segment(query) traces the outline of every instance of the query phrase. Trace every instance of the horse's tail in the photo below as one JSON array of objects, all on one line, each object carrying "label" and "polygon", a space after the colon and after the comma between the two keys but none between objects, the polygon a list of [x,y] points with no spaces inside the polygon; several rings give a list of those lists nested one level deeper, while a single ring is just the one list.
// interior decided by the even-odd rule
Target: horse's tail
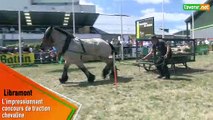
[{"label": "horse's tail", "polygon": [[116,51],[113,45],[109,42],[108,43],[110,46],[112,51],[111,54],[114,55],[112,54],[116,52]]}]

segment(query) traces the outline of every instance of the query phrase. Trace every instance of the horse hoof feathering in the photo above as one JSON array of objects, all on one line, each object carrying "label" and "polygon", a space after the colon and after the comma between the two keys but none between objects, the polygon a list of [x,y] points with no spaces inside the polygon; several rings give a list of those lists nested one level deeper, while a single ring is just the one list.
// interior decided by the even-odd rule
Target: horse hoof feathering
[{"label": "horse hoof feathering", "polygon": [[64,84],[68,79],[68,76],[66,76],[62,78],[59,78],[60,83]]},{"label": "horse hoof feathering", "polygon": [[109,73],[109,70],[104,69],[102,73],[102,77],[105,79]]}]

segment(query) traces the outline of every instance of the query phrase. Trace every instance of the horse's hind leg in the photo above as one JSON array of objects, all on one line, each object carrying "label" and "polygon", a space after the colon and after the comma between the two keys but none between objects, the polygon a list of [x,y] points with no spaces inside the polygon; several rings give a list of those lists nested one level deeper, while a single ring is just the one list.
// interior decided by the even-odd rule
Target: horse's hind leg
[{"label": "horse's hind leg", "polygon": [[[109,65],[108,63],[110,74],[110,79],[114,79],[115,72],[116,72],[117,75],[117,68],[116,65],[114,69],[113,63],[113,59],[109,59]],[[115,71],[115,70],[116,70],[116,71]]]},{"label": "horse's hind leg", "polygon": [[114,70],[113,62],[112,60],[112,64],[110,64],[111,73],[110,74],[110,79],[114,79],[114,76],[115,74],[114,75],[116,68],[117,70],[116,65]]},{"label": "horse's hind leg", "polygon": [[106,77],[109,73],[113,66],[113,62],[112,59],[108,59],[103,61],[107,62],[106,63],[106,65],[103,70],[102,73],[103,78],[105,79]]},{"label": "horse's hind leg", "polygon": [[106,62],[106,65],[103,70],[102,73],[103,78],[105,79],[108,74],[109,74],[111,66],[110,68],[110,64],[112,64],[110,62]]},{"label": "horse's hind leg", "polygon": [[94,75],[88,71],[88,69],[82,64],[84,63],[79,63],[75,65],[79,66],[77,67],[82,70],[87,77],[89,83],[93,83],[95,79],[95,75]]},{"label": "horse's hind leg", "polygon": [[67,74],[70,63],[65,63],[64,65],[62,77],[60,79],[59,77],[59,81],[62,83],[65,83],[68,79],[68,75]]}]

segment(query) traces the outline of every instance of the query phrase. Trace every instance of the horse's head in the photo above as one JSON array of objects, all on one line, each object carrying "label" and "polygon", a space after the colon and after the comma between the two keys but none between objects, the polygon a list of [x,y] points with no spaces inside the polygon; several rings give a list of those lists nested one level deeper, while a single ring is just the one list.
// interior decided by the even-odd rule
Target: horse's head
[{"label": "horse's head", "polygon": [[54,41],[52,37],[52,32],[54,28],[52,27],[48,27],[46,30],[42,39],[41,48],[44,49],[48,48],[53,46]]}]

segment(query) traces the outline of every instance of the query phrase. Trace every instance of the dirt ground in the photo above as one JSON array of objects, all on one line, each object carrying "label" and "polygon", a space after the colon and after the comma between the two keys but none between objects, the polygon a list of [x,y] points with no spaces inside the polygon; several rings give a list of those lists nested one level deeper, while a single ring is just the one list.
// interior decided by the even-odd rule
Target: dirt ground
[{"label": "dirt ground", "polygon": [[57,92],[75,100],[83,105],[78,117],[79,120],[213,120],[213,52],[208,55],[204,55],[196,56],[196,62],[188,63],[189,69],[185,69],[182,65],[177,67],[176,71],[171,71],[172,75],[170,80],[159,80],[155,79],[157,74],[153,72],[147,72],[142,68],[132,65],[136,60],[117,62],[117,65],[120,70],[118,73],[118,85],[117,90],[113,84],[114,80],[104,79],[100,75],[105,64],[101,62],[87,63],[86,65],[91,72],[96,75],[96,80],[94,84],[88,84],[85,76],[76,66],[72,65],[69,70],[69,79],[67,83],[63,85],[59,83],[58,79],[61,75],[63,66],[62,64],[43,64],[36,67],[13,68],[17,71],[39,83]]}]

